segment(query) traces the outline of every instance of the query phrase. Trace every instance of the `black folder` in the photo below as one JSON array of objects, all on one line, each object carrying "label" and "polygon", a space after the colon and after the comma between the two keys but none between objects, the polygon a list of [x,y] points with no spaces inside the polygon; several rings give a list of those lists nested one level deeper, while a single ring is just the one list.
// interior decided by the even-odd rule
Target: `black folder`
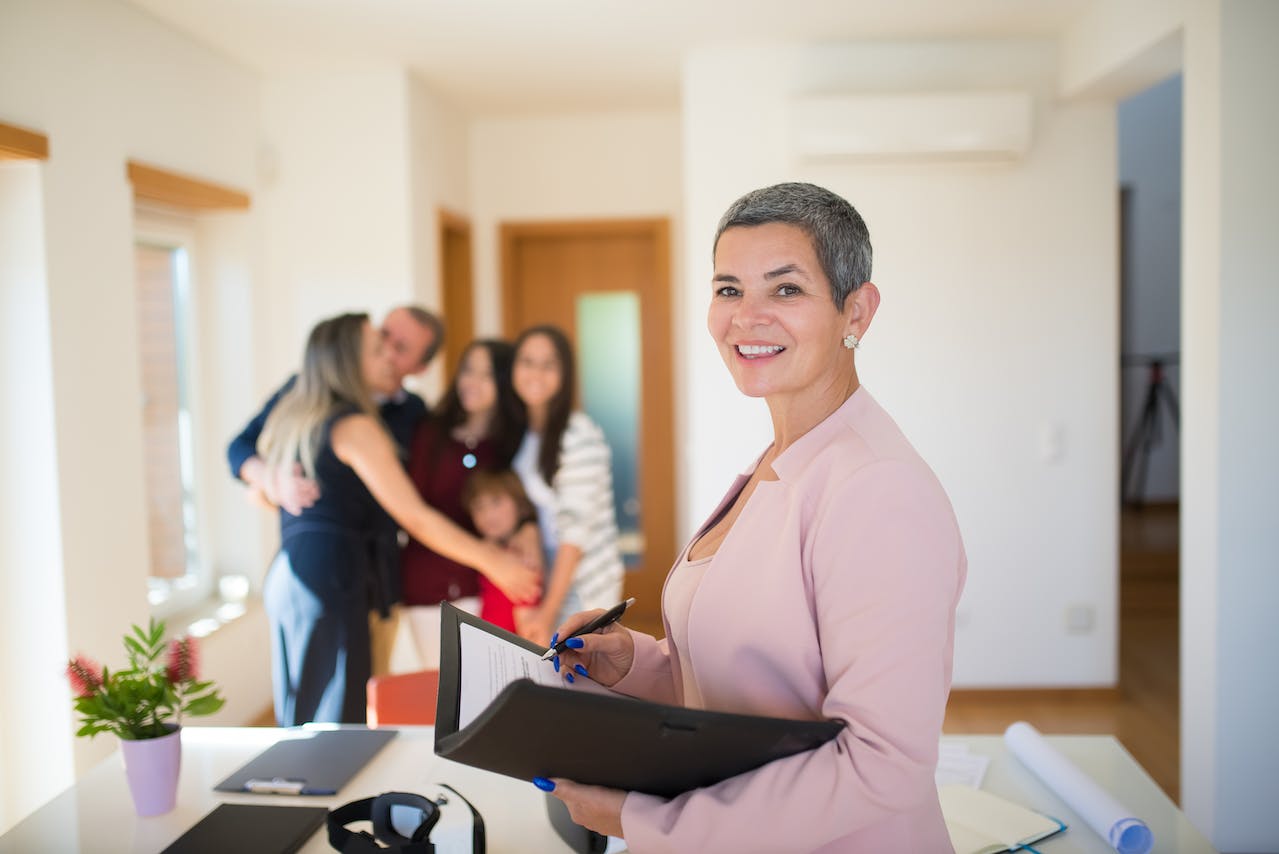
[{"label": "black folder", "polygon": [[459,731],[459,691],[467,663],[462,659],[459,629],[467,623],[539,655],[546,650],[445,603],[442,608],[440,680],[435,731],[435,753],[450,760],[525,780],[538,776],[567,778],[579,782],[669,797],[749,771],[768,762],[820,746],[838,734],[844,725],[838,721],[802,721],[683,708],[622,696],[577,692],[521,679],[510,682],[470,724]]},{"label": "black folder", "polygon": [[214,787],[217,792],[244,792],[249,781],[283,779],[297,782],[303,786],[298,794],[323,796],[336,794],[398,732],[392,729],[373,729],[351,726],[338,729],[306,732],[303,737],[282,739],[265,750]]},{"label": "black folder", "polygon": [[325,807],[311,807],[229,804],[219,805],[162,852],[162,854],[225,854],[232,851],[241,854],[292,854],[300,849],[325,822],[328,812]]}]

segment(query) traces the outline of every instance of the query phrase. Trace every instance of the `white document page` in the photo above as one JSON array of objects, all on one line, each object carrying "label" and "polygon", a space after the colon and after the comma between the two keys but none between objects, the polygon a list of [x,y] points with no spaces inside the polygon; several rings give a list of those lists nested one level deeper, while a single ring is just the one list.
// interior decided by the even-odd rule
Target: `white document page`
[{"label": "white document page", "polygon": [[957,784],[980,788],[990,760],[984,755],[971,753],[965,743],[957,741],[948,741],[943,739],[939,744],[939,756],[935,774],[935,782],[939,788],[944,785]]},{"label": "white document page", "polygon": [[621,696],[587,678],[578,676],[574,683],[568,683],[561,673],[556,672],[550,660],[542,661],[538,655],[470,624],[462,623],[459,627],[460,662],[459,711],[458,730],[465,728],[489,705],[508,684],[519,679],[529,678],[537,684],[592,693]]}]

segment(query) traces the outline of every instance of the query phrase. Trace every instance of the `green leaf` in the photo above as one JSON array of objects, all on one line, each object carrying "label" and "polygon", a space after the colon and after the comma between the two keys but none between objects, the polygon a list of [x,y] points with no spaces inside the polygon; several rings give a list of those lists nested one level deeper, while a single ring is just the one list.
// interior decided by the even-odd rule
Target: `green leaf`
[{"label": "green leaf", "polygon": [[219,710],[224,704],[224,699],[216,695],[208,695],[196,698],[188,703],[184,708],[184,713],[195,716],[211,714]]},{"label": "green leaf", "polygon": [[131,661],[133,661],[137,658],[145,656],[145,651],[143,645],[133,638],[126,636],[124,639],[124,644]]}]

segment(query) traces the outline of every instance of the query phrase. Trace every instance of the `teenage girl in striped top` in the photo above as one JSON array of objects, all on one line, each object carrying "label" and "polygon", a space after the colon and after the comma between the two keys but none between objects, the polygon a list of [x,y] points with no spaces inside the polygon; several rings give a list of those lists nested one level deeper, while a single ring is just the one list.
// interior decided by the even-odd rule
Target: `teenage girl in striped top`
[{"label": "teenage girl in striped top", "polygon": [[621,599],[624,568],[618,546],[611,467],[611,452],[601,428],[584,413],[573,409],[576,380],[573,350],[563,330],[546,325],[529,328],[518,337],[512,379],[515,391],[527,410],[528,429],[512,463],[537,511],[549,570],[540,604],[515,610],[518,633],[537,643],[548,644],[553,629],[569,615],[584,609],[611,607]]}]

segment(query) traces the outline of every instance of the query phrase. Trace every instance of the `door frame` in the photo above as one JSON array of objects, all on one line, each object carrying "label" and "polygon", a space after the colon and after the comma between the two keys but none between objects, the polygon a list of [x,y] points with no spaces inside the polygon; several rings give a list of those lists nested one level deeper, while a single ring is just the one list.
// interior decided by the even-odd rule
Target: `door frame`
[{"label": "door frame", "polygon": [[[475,337],[475,325],[472,227],[468,218],[442,207],[437,209],[437,231],[440,277],[440,301],[445,327],[445,338],[441,353],[446,385],[455,374],[463,351]],[[449,234],[461,236],[466,248],[466,263],[464,269],[458,269],[450,265],[446,246]]]}]

